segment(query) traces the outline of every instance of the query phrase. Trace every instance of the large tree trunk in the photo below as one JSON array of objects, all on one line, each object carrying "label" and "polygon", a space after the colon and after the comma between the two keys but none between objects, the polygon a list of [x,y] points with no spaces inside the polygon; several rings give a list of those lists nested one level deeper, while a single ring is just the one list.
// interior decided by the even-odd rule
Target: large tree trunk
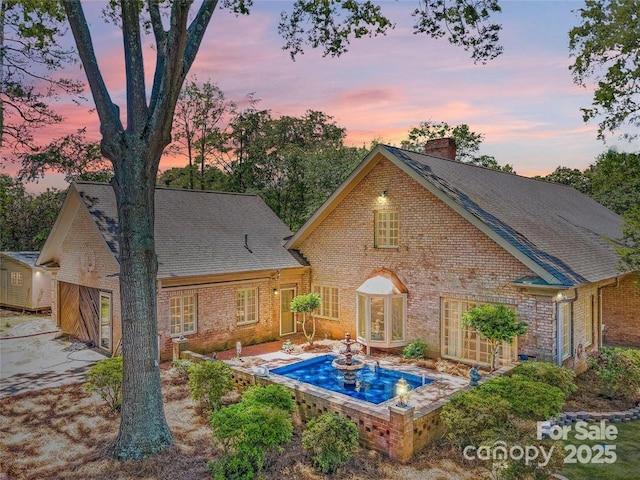
[{"label": "large tree trunk", "polygon": [[158,452],[172,444],[172,436],[165,419],[160,385],[159,364],[156,291],[157,263],[154,241],[154,208],[155,170],[146,172],[140,159],[145,157],[145,145],[141,143],[125,150],[122,163],[126,168],[117,169],[114,182],[119,218],[118,230],[120,250],[120,284],[124,370],[123,385],[123,397],[120,430],[112,451],[113,456],[122,459],[138,459]]}]

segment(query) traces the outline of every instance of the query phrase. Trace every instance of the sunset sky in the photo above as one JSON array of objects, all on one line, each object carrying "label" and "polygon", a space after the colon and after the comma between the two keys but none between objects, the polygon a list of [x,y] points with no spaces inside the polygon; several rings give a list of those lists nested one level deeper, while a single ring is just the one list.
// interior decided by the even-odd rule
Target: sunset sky
[{"label": "sunset sky", "polygon": [[[495,19],[504,25],[501,37],[504,53],[487,65],[474,65],[468,53],[441,40],[413,34],[411,13],[418,0],[384,1],[381,6],[397,27],[386,36],[354,40],[348,53],[339,58],[323,58],[320,51],[309,50],[294,62],[281,47],[283,42],[276,32],[280,11],[288,9],[290,2],[257,0],[249,17],[236,17],[224,10],[215,13],[192,71],[200,81],[214,81],[228,97],[241,105],[247,93],[254,92],[261,108],[272,110],[273,115],[302,115],[307,109],[320,110],[333,117],[337,124],[348,129],[347,144],[361,146],[375,138],[398,145],[410,128],[425,120],[445,121],[452,125],[466,123],[474,131],[485,135],[481,153],[494,156],[500,164],[512,163],[517,173],[529,176],[549,173],[560,165],[583,169],[611,145],[622,151],[638,151],[638,146],[609,138],[606,145],[596,139],[597,124],[583,124],[580,108],[590,106],[592,91],[575,85],[569,71],[568,30],[579,22],[577,11],[584,3],[577,1],[501,1],[503,12]],[[105,2],[92,1],[85,6],[101,67],[114,101],[120,105],[124,115],[124,69],[120,32],[102,21],[100,11]],[[90,138],[99,139],[97,116],[89,111],[90,105],[79,106],[63,100],[56,108],[67,117],[65,123],[40,134],[42,141],[70,133],[86,125]],[[65,187],[59,176],[49,174],[34,190],[49,186]],[[163,159],[161,169],[187,164],[185,160]],[[68,68],[64,75],[85,78],[78,64]],[[152,75],[154,54],[150,46],[146,51],[148,59],[148,75]],[[9,165],[4,171],[10,173],[16,168]]]}]

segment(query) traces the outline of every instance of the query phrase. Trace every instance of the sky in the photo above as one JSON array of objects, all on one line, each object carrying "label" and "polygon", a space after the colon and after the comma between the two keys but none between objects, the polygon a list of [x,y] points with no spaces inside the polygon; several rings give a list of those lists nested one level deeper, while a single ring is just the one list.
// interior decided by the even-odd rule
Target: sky
[{"label": "sky", "polygon": [[[471,130],[485,136],[479,153],[494,156],[500,164],[511,164],[518,174],[528,176],[548,174],[558,166],[584,169],[609,147],[632,152],[640,150],[637,146],[610,136],[605,143],[597,139],[597,123],[583,123],[580,107],[589,107],[594,89],[574,85],[569,68],[568,31],[579,22],[578,9],[584,4],[580,1],[501,1],[502,11],[495,19],[503,25],[501,41],[505,53],[485,65],[474,64],[468,52],[445,41],[413,34],[411,14],[418,0],[381,1],[383,10],[397,26],[385,36],[353,40],[348,52],[339,58],[322,57],[322,51],[309,49],[294,62],[282,47],[283,41],[276,32],[281,10],[288,10],[290,2],[255,0],[251,15],[239,17],[221,9],[214,14],[191,72],[202,82],[209,80],[217,84],[227,97],[242,106],[250,92],[260,100],[259,108],[271,110],[273,116],[287,115],[300,116],[310,109],[323,111],[347,130],[346,144],[356,146],[369,145],[374,138],[390,144],[399,144],[410,129],[423,121],[447,122],[451,125],[468,124]],[[120,31],[104,24],[99,13],[105,2],[95,0],[85,5],[100,66],[113,99],[125,111],[124,67]],[[38,133],[42,141],[56,138],[86,126],[89,139],[99,140],[99,123],[90,103],[78,106],[69,99],[62,99],[55,108],[66,117],[64,123]],[[29,190],[40,191],[49,186],[66,187],[60,175],[48,174],[36,185],[31,185]],[[186,165],[185,159],[164,157],[160,169]],[[80,65],[68,66],[63,75],[84,79]],[[145,51],[148,77],[152,76],[154,53],[149,45]],[[4,165],[0,172],[15,173],[15,165]]]}]

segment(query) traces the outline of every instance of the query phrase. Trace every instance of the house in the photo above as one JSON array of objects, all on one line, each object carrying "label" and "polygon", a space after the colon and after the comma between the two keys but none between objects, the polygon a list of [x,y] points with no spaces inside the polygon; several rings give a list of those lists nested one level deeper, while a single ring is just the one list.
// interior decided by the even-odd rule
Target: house
[{"label": "house", "polygon": [[36,261],[40,252],[0,252],[0,306],[32,311],[43,311],[51,308],[51,277],[45,269],[36,266]]},{"label": "house", "polygon": [[[292,234],[259,197],[255,195],[157,188],[155,196],[155,235],[158,264],[157,287],[157,311],[160,353],[163,359],[170,359],[174,340],[184,336],[190,350],[203,352],[234,346],[237,340],[245,344],[273,339],[296,332],[295,318],[289,307],[292,297],[309,287],[309,266],[293,252],[284,248],[285,238]],[[56,222],[39,256],[38,264],[46,266],[53,276],[52,314],[62,331],[91,342],[110,353],[116,352],[121,338],[119,259],[119,249],[116,234],[118,219],[114,192],[109,184],[79,182],[71,184]]]},{"label": "house", "polygon": [[579,369],[585,366],[586,353],[607,342],[640,345],[640,296],[632,273],[620,273],[614,243],[621,235],[622,218],[570,187],[483,168],[455,161],[455,145],[446,138],[429,143],[425,155],[379,144],[305,224],[286,244],[287,248],[299,251],[311,264],[311,288],[323,297],[320,328],[340,338],[349,330],[368,348],[399,348],[418,338],[428,343],[429,355],[468,363],[489,364],[488,343],[461,323],[462,314],[471,307],[487,303],[507,305],[528,325],[528,333],[500,349],[503,362],[519,357],[548,361]]}]

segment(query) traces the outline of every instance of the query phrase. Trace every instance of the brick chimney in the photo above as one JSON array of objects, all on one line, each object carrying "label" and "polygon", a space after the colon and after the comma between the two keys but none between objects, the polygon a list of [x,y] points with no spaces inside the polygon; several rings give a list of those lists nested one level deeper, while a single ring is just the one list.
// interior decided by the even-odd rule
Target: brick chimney
[{"label": "brick chimney", "polygon": [[428,140],[425,145],[425,153],[431,155],[451,160],[456,160],[456,144],[454,139],[449,137],[450,138],[443,138]]}]

